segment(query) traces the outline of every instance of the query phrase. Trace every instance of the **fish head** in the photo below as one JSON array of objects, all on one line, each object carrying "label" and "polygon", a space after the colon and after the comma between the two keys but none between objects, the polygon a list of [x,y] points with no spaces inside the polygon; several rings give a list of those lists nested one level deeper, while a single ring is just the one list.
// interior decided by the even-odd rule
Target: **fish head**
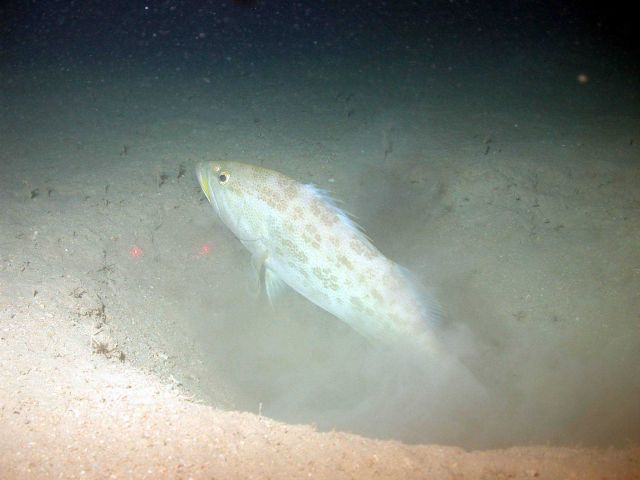
[{"label": "fish head", "polygon": [[196,174],[203,192],[226,226],[242,241],[250,241],[260,236],[260,232],[264,227],[254,200],[255,196],[256,180],[253,166],[236,162],[213,161],[197,164]]}]

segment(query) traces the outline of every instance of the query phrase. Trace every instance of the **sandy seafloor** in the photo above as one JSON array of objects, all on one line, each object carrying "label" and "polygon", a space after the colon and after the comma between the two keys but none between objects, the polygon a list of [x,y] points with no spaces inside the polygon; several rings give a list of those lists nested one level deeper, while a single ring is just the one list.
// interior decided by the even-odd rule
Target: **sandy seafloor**
[{"label": "sandy seafloor", "polygon": [[[251,478],[640,478],[640,118],[637,80],[623,71],[541,56],[511,59],[480,69],[402,61],[371,64],[353,59],[175,69],[68,65],[1,71],[0,176],[0,478],[148,477]],[[255,291],[248,252],[219,221],[198,188],[193,172],[196,162],[216,159],[256,162],[331,191],[384,254],[410,269],[441,305],[446,319],[466,333],[450,345],[483,385],[482,395],[432,364],[421,374],[379,352],[339,321],[291,293],[271,307]],[[587,84],[576,81],[580,72],[590,76]]]}]

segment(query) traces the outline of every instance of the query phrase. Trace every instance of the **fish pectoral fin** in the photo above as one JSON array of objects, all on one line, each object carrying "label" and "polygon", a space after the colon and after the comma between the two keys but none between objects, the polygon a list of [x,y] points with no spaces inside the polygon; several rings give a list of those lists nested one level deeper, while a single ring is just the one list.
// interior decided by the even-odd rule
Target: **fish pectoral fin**
[{"label": "fish pectoral fin", "polygon": [[251,258],[251,262],[253,269],[255,273],[256,287],[256,296],[260,294],[262,287],[265,283],[265,263],[268,256],[267,250],[262,252],[258,252],[253,254]]},{"label": "fish pectoral fin", "polygon": [[260,292],[263,285],[269,302],[272,306],[275,299],[281,295],[287,285],[273,270],[269,268],[267,261],[269,257],[268,251],[262,251],[254,254],[251,261],[257,278],[258,292]]},{"label": "fish pectoral fin", "polygon": [[265,288],[268,300],[272,306],[274,301],[286,289],[287,285],[275,272],[267,267],[265,267],[264,272]]}]

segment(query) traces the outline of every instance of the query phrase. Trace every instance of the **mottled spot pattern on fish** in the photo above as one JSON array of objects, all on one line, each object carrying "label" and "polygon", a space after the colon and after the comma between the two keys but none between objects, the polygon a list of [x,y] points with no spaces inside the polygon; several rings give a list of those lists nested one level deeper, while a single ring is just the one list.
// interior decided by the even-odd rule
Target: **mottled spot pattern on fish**
[{"label": "mottled spot pattern on fish", "polygon": [[319,306],[338,317],[364,336],[385,343],[413,343],[428,351],[438,350],[434,332],[437,322],[437,316],[421,290],[404,270],[382,254],[344,213],[323,192],[312,186],[302,184],[278,172],[260,167],[234,162],[211,162],[198,165],[197,174],[203,191],[224,222],[253,255],[253,262],[264,280],[269,296],[274,297],[282,281]]}]

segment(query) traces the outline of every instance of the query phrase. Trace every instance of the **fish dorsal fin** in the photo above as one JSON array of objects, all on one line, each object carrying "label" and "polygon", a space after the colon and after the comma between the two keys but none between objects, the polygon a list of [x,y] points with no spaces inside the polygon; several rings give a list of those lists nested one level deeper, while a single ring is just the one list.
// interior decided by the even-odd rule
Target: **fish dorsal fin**
[{"label": "fish dorsal fin", "polygon": [[350,228],[360,239],[360,240],[374,248],[369,238],[366,234],[364,229],[355,221],[355,216],[343,210],[337,205],[338,201],[331,196],[330,192],[321,188],[320,188],[313,184],[305,184],[304,187],[310,194],[321,201],[326,205],[337,215],[341,222]]}]

